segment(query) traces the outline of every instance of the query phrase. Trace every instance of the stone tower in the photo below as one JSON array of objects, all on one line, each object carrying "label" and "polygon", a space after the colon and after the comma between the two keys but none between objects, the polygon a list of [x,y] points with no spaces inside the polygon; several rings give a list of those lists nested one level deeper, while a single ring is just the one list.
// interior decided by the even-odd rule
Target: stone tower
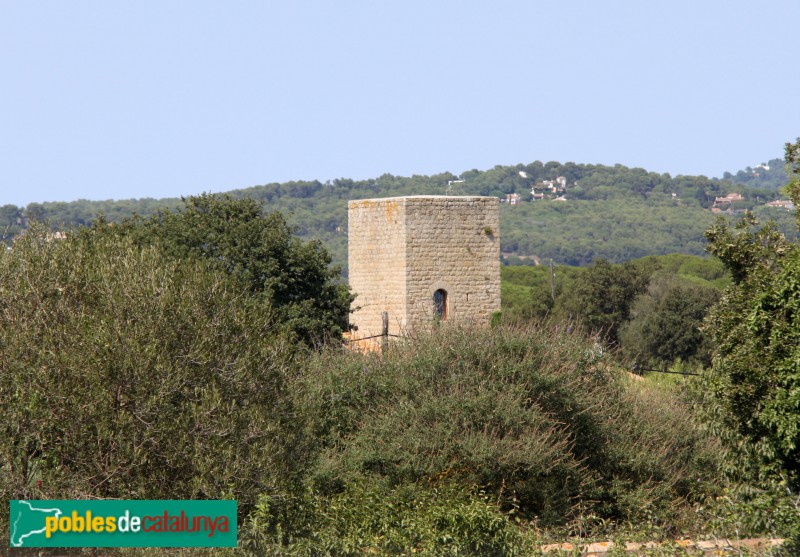
[{"label": "stone tower", "polygon": [[382,333],[382,312],[388,312],[390,333],[396,335],[425,327],[439,320],[468,324],[487,325],[494,312],[500,311],[500,262],[499,201],[496,197],[440,196],[412,196],[350,201],[348,205],[348,249],[349,283],[356,296],[351,322],[358,328],[353,337],[362,338]]}]

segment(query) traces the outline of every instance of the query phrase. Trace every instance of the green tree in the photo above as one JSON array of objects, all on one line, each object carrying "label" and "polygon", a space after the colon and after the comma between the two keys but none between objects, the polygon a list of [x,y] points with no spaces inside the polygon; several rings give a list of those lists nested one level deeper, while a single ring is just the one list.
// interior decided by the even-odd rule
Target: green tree
[{"label": "green tree", "polygon": [[[708,230],[709,250],[720,258],[732,273],[733,283],[711,315],[707,326],[717,346],[712,373],[707,390],[708,402],[712,404],[717,424],[725,431],[734,432],[751,442],[760,472],[781,474],[795,490],[800,488],[800,280],[800,245],[789,242],[769,225],[759,229],[755,218],[749,214],[732,229],[721,221]],[[786,146],[786,162],[793,178],[788,191],[795,203],[800,203],[800,140]]]},{"label": "green tree", "polygon": [[700,286],[671,273],[658,272],[651,277],[647,290],[638,297],[632,307],[630,320],[621,327],[619,335],[621,347],[647,365],[669,365],[679,358],[684,361],[695,360],[705,364],[710,363],[710,346],[706,336],[700,328],[709,309],[719,298],[720,292],[713,288]]},{"label": "green tree", "polygon": [[599,259],[575,279],[571,292],[559,300],[563,311],[570,317],[579,319],[588,330],[602,334],[610,344],[616,344],[618,340],[618,332],[621,325],[628,320],[634,299],[647,288],[649,273],[630,264],[614,265],[603,259]]},{"label": "green tree", "polygon": [[215,266],[243,281],[252,295],[274,310],[277,320],[305,342],[315,343],[340,336],[348,327],[351,298],[348,286],[341,281],[339,268],[330,267],[330,257],[320,241],[313,240],[305,242],[294,236],[294,230],[279,211],[264,214],[260,204],[252,199],[204,194],[186,198],[183,210],[160,212],[149,219],[132,219],[113,229],[133,236],[141,244],[157,244],[169,255],[178,259],[195,257],[209,261]]}]

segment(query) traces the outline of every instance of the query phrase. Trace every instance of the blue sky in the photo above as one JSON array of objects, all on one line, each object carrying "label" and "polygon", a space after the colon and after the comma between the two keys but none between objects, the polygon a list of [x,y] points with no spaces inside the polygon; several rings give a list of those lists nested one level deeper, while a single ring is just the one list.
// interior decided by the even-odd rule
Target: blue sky
[{"label": "blue sky", "polygon": [[548,160],[640,166],[652,171],[715,176],[782,156],[783,144],[800,136],[800,83],[796,39],[800,25],[800,3],[795,0],[742,0],[472,1],[468,0],[340,1],[69,0],[0,0],[0,204],[25,205],[30,202],[177,196],[293,180],[375,177],[385,173],[407,176]]}]

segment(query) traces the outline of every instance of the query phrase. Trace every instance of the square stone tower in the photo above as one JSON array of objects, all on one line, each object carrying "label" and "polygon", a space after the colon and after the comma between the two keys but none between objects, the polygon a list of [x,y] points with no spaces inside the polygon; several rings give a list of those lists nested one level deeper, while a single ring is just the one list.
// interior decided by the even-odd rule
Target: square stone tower
[{"label": "square stone tower", "polygon": [[380,334],[382,329],[382,312],[388,312],[390,334],[400,334],[429,326],[439,320],[456,323],[487,325],[493,313],[500,310],[500,261],[499,200],[495,197],[463,196],[412,196],[350,201],[348,205],[348,249],[349,283],[356,296],[351,322],[358,328],[353,337],[361,338]]}]

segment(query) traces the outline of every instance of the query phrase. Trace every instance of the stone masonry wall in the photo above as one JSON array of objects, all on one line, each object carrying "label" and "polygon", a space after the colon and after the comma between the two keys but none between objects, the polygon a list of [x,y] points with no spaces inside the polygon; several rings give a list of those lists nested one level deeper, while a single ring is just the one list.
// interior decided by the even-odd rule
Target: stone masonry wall
[{"label": "stone masonry wall", "polygon": [[380,334],[382,327],[381,312],[389,312],[389,334],[400,334],[405,326],[405,293],[406,289],[405,254],[406,233],[405,222],[405,206],[401,198],[388,198],[352,201],[348,202],[348,271],[350,288],[357,295],[353,305],[357,309],[351,316],[351,322],[358,327],[353,336],[357,339]]},{"label": "stone masonry wall", "polygon": [[487,325],[493,313],[500,310],[500,262],[499,199],[492,197],[432,197],[409,197],[406,208],[406,320],[411,328],[427,325],[434,321],[434,292],[440,288],[447,292],[447,321],[465,324]]},{"label": "stone masonry wall", "polygon": [[390,334],[401,334],[407,331],[426,327],[435,322],[433,294],[438,288],[447,291],[446,321],[482,325],[488,324],[492,314],[500,309],[500,266],[499,199],[491,197],[414,196],[353,201],[349,202],[348,260],[350,286],[357,295],[354,305],[357,309],[351,317],[351,322],[358,327],[353,337],[360,338],[381,333],[381,311],[389,314]]}]

